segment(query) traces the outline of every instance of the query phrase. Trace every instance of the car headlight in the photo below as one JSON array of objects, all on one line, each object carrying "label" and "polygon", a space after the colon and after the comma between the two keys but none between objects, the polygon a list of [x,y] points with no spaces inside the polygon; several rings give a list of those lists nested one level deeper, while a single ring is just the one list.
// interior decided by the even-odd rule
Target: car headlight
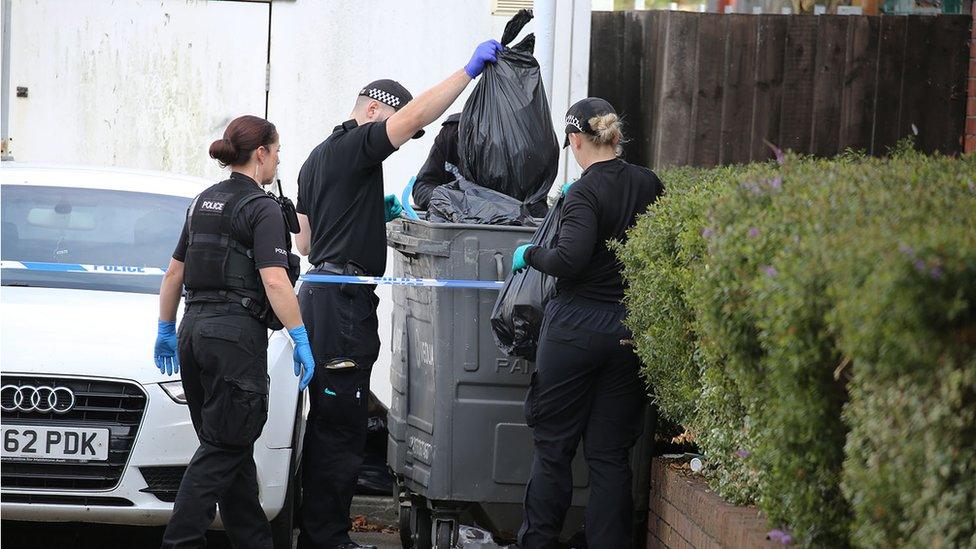
[{"label": "car headlight", "polygon": [[183,388],[182,381],[176,380],[177,381],[172,381],[160,383],[161,387],[173,401],[179,404],[187,404],[185,393]]}]

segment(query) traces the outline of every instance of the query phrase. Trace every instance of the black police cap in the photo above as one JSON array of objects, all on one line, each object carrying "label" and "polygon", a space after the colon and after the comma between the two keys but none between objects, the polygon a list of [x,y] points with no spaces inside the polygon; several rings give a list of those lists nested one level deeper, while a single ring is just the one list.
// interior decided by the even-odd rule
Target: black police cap
[{"label": "black police cap", "polygon": [[[413,97],[408,90],[397,81],[389,79],[381,79],[370,83],[363,88],[358,95],[368,97],[393,108],[397,111],[407,104]],[[424,130],[422,129],[413,135],[413,139],[417,139],[424,135]]]},{"label": "black police cap", "polygon": [[603,99],[594,97],[588,97],[577,102],[568,109],[565,120],[565,130],[566,136],[564,142],[564,148],[569,145],[569,139],[568,135],[571,133],[584,133],[595,136],[596,132],[590,127],[589,120],[594,117],[609,114],[616,114],[615,110],[608,102]]}]

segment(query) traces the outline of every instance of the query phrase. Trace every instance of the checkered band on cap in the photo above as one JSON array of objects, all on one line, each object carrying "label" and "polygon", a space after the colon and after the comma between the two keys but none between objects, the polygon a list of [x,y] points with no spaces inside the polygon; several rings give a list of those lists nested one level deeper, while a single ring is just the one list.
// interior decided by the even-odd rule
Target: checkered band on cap
[{"label": "checkered band on cap", "polygon": [[571,115],[567,115],[565,121],[566,124],[574,127],[581,132],[585,132],[581,126],[580,120],[576,117]]},{"label": "checkered band on cap", "polygon": [[364,88],[360,93],[360,95],[364,95],[394,108],[398,108],[401,102],[400,98],[388,92],[375,88]]}]

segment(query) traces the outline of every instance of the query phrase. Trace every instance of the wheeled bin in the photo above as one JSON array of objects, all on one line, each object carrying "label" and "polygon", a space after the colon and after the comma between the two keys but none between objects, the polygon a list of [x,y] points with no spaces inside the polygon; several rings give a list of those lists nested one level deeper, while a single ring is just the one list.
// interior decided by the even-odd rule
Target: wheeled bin
[{"label": "wheeled bin", "polygon": [[[521,508],[532,459],[532,437],[522,412],[533,363],[501,354],[494,341],[489,320],[498,292],[491,290],[394,285],[391,379],[392,401],[388,420],[389,434],[388,461],[396,477],[400,509],[400,528],[404,546],[419,549],[455,547],[458,524],[475,524],[492,532],[496,540],[513,541],[521,521]],[[441,223],[401,219],[387,224],[388,245],[396,250],[391,272],[398,277],[503,281],[510,270],[514,248],[530,241],[535,228]],[[581,450],[573,463],[574,479],[573,506],[565,521],[564,538],[582,530],[582,510],[587,498],[588,474]],[[646,517],[646,498],[649,475],[649,436],[644,436],[635,451],[639,456],[635,469],[635,501],[639,516]]]}]

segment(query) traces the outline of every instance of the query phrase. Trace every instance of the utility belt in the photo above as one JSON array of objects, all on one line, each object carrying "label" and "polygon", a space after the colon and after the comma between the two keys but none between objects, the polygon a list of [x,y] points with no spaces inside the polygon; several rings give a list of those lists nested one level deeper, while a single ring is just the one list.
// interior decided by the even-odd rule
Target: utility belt
[{"label": "utility belt", "polygon": [[273,330],[279,330],[283,327],[265,297],[250,293],[244,290],[230,289],[232,290],[187,290],[185,303],[230,303],[241,306],[249,315],[259,321],[267,328]]},{"label": "utility belt", "polygon": [[[338,264],[324,261],[312,266],[312,270],[318,271],[336,275],[357,276],[366,276],[366,270],[354,262],[348,262],[345,264]],[[347,296],[351,297],[356,294],[356,288],[357,284],[343,283],[339,285],[340,292]]]}]

